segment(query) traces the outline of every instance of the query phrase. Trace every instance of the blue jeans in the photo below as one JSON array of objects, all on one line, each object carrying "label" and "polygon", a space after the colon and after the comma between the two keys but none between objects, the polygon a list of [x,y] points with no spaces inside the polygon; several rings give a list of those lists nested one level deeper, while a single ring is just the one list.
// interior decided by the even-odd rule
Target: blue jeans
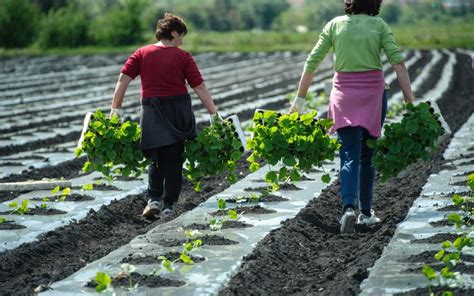
[{"label": "blue jeans", "polygon": [[[337,130],[338,139],[341,144],[340,153],[340,159],[341,163],[340,170],[340,180],[341,186],[340,191],[342,199],[342,203],[343,207],[351,206],[369,211],[372,207],[373,189],[375,170],[372,164],[372,159],[374,150],[368,147],[366,143],[367,139],[376,139],[370,135],[366,129],[362,127],[345,127]],[[384,90],[382,109],[382,117],[381,124],[382,126],[387,112],[387,94]]]}]

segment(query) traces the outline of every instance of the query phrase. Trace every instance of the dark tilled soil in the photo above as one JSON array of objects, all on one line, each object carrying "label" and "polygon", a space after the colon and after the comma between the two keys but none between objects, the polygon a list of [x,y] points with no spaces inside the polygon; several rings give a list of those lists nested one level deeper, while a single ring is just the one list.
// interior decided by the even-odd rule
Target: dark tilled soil
[{"label": "dark tilled soil", "polygon": [[[450,270],[454,272],[459,272],[463,274],[474,274],[474,265],[467,265],[463,263],[458,263],[454,268]],[[411,268],[404,271],[401,273],[406,273],[421,274],[422,268],[423,267],[418,267],[420,268]],[[441,270],[444,266],[444,264],[432,264],[431,267],[437,271],[441,271]]]},{"label": "dark tilled soil", "polygon": [[[254,200],[250,197],[245,197],[245,199],[239,199],[239,203],[243,203],[262,202],[276,202],[287,201],[288,199],[283,197],[272,194],[263,194],[256,200]],[[231,199],[226,199],[226,202],[229,203],[237,203],[237,202],[236,198],[229,198]]]},{"label": "dark tilled soil", "polygon": [[[227,239],[221,236],[213,235],[204,235],[206,236],[198,237],[198,239],[202,240],[203,245],[231,245],[240,244],[236,241],[232,241],[234,240]],[[160,242],[159,244],[165,247],[169,247],[180,246],[187,242],[187,240],[171,239],[169,240],[165,240]]]},{"label": "dark tilled soil", "polygon": [[[163,256],[169,260],[172,261],[176,260],[180,258],[181,253],[177,252],[170,252],[161,255],[155,256],[138,256],[134,254],[130,254],[126,257],[121,260],[121,263],[128,263],[134,265],[138,265],[157,264],[161,262],[163,260],[158,259],[158,257]],[[190,254],[187,255],[195,262],[195,263],[205,261],[205,258],[203,257],[198,256],[194,256]]]},{"label": "dark tilled soil", "polygon": [[[144,194],[129,196],[118,201],[113,201],[110,205],[101,207],[98,212],[91,210],[85,218],[44,234],[35,242],[24,244],[15,249],[0,253],[0,281],[2,285],[2,295],[31,295],[35,287],[63,279],[83,267],[88,263],[103,257],[119,247],[124,245],[137,236],[145,233],[165,221],[159,220],[151,222],[141,218],[141,214],[147,202],[148,197]],[[229,186],[225,175],[212,178],[207,178],[203,180],[204,187],[201,193],[194,192],[193,187],[187,180],[183,180],[183,189],[178,202],[174,208],[172,219],[192,209],[212,196],[220,192]],[[239,164],[237,172],[243,172],[241,178],[249,173],[248,166],[244,158]],[[93,190],[98,190],[95,184]],[[23,263],[28,259],[28,264]]]},{"label": "dark tilled soil", "polygon": [[439,227],[452,226],[455,224],[450,223],[448,220],[444,219],[439,221],[434,222],[430,222],[430,225],[434,227]]},{"label": "dark tilled soil", "polygon": [[[454,205],[450,205],[439,209],[436,210],[438,211],[460,211],[462,207]],[[474,208],[474,204],[473,202],[469,202],[464,205],[468,208],[465,209],[473,209]],[[469,211],[471,210],[467,210]]]},{"label": "dark tilled soil", "polygon": [[[450,287],[433,287],[431,291],[435,295],[440,295],[445,291],[449,291],[453,292],[453,295],[460,296],[470,296],[474,295],[474,289],[448,288]],[[423,289],[418,289],[409,291],[404,293],[395,294],[395,295],[400,296],[415,296],[426,295],[430,295],[430,290],[427,288],[421,288]]]},{"label": "dark tilled soil", "polygon": [[[76,202],[83,201],[87,201],[94,200],[94,198],[90,196],[86,195],[76,194],[71,194],[67,196],[64,201]],[[48,198],[50,202],[55,202],[62,198],[61,196],[51,196],[47,197],[44,197],[44,198]],[[32,201],[43,201],[43,198],[35,198],[31,198]]]},{"label": "dark tilled soil", "polygon": [[433,236],[423,239],[413,240],[412,243],[427,243],[434,244],[438,243],[440,244],[445,241],[447,240],[449,241],[453,241],[460,235],[453,233],[440,233]]},{"label": "dark tilled soil", "polygon": [[0,230],[11,230],[22,229],[26,228],[26,226],[14,223],[15,222],[10,221],[6,221],[0,224]]},{"label": "dark tilled soil", "polygon": [[[223,222],[222,229],[241,228],[253,227],[253,225],[244,222],[233,220],[227,220]],[[206,230],[210,229],[209,224],[200,224],[194,223],[184,227],[185,229],[198,230]]]},{"label": "dark tilled soil", "polygon": [[[151,288],[162,287],[179,287],[185,285],[186,283],[182,281],[176,280],[154,275],[145,275],[134,272],[131,273],[132,281],[133,285],[137,284],[140,286],[146,286]],[[125,288],[129,287],[129,278],[125,276],[117,276],[112,279],[112,286],[117,287]],[[86,287],[91,288],[95,288],[98,284],[94,281],[91,281],[86,284]]]},{"label": "dark tilled soil", "polygon": [[[429,264],[439,262],[433,257],[436,255],[437,251],[425,251],[421,253],[416,255],[410,256],[406,258],[405,262],[416,263],[423,262]],[[474,255],[465,254],[461,254],[461,260],[472,263],[474,263]]]},{"label": "dark tilled soil", "polygon": [[[272,191],[270,186],[262,186],[258,187],[249,187],[244,189],[244,191],[251,192],[267,192]],[[280,185],[280,190],[293,191],[303,190],[300,188],[293,184],[287,183],[285,183]]]},{"label": "dark tilled soil", "polygon": [[[242,214],[267,214],[276,213],[276,211],[259,206],[261,205],[258,205],[254,206],[240,206],[232,209],[235,210],[239,215]],[[224,216],[228,214],[228,209],[224,210],[219,210],[215,212],[210,213],[210,215],[215,216]]]},{"label": "dark tilled soil", "polygon": [[23,194],[29,192],[27,191],[0,191],[0,202],[3,202],[8,201],[14,199]]},{"label": "dark tilled soil", "polygon": [[[28,212],[24,213],[24,215],[45,215],[43,216],[56,215],[63,214],[67,213],[67,212],[52,208],[48,208],[34,207],[35,208],[30,208]],[[12,213],[12,211],[3,211],[5,212],[0,212],[0,215],[7,215]]]},{"label": "dark tilled soil", "polygon": [[[93,184],[93,190],[102,191],[120,191],[122,190],[117,187],[112,185],[102,183],[100,184]],[[73,186],[72,189],[82,189],[82,186]]]},{"label": "dark tilled soil", "polygon": [[[444,163],[442,153],[447,146],[447,140],[439,146],[439,150],[430,160],[418,163],[407,169],[402,177],[393,178],[384,184],[377,182],[374,188],[374,209],[383,222],[378,228],[368,232],[349,235],[340,235],[338,221],[342,213],[338,193],[339,185],[335,183],[327,188],[318,199],[314,199],[293,219],[284,221],[281,228],[274,230],[262,240],[252,252],[244,258],[240,271],[232,277],[227,286],[220,291],[220,295],[303,294],[320,295],[357,295],[360,291],[360,283],[368,277],[368,270],[380,256],[384,247],[391,239],[398,223],[403,220],[416,197],[420,195],[422,188],[430,174],[439,171]],[[458,54],[459,60],[455,67],[455,75],[447,94],[438,103],[453,132],[457,131],[474,111],[473,101],[472,80],[474,76],[467,57]],[[430,86],[423,84],[428,88],[435,84],[439,75],[434,75]]]},{"label": "dark tilled soil", "polygon": [[69,179],[83,175],[84,175],[81,170],[84,163],[85,163],[86,159],[85,157],[81,157],[81,158],[70,160],[57,165],[49,166],[42,168],[35,168],[30,170],[26,170],[19,174],[14,174],[4,178],[0,178],[0,182],[18,182],[30,180],[40,180],[44,178],[53,179],[59,179],[63,176],[65,179]]}]

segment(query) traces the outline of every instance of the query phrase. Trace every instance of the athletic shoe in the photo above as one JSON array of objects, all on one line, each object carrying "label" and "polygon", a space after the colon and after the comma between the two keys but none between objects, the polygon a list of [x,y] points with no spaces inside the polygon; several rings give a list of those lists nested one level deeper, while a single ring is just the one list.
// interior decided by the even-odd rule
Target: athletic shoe
[{"label": "athletic shoe", "polygon": [[340,220],[340,224],[341,224],[340,230],[341,234],[347,234],[354,233],[354,228],[356,221],[356,216],[354,210],[351,208],[347,208],[344,213]]},{"label": "athletic shoe", "polygon": [[376,216],[374,212],[375,211],[371,209],[371,216],[369,217],[361,213],[361,215],[360,213],[357,220],[357,224],[361,224],[370,225],[376,224],[381,222],[381,219]]},{"label": "athletic shoe", "polygon": [[142,215],[144,217],[147,219],[157,219],[160,213],[161,209],[161,203],[160,201],[156,201],[148,200],[148,203],[143,212]]},{"label": "athletic shoe", "polygon": [[165,218],[169,218],[173,213],[173,205],[165,202],[163,205],[162,211],[161,213],[161,217]]}]

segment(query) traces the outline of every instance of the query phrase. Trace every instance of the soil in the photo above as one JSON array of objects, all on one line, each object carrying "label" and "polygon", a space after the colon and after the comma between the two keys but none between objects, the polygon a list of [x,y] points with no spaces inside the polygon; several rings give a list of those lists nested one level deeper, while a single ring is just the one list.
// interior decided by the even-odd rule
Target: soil
[{"label": "soil", "polygon": [[474,289],[448,288],[450,287],[432,287],[431,291],[427,288],[421,288],[409,291],[408,292],[395,294],[397,296],[413,296],[426,295],[430,295],[430,292],[434,293],[434,295],[440,295],[445,291],[449,291],[453,292],[453,295],[460,296],[470,296],[474,295]]},{"label": "soil", "polygon": [[[368,268],[372,267],[393,235],[397,225],[404,219],[415,198],[419,196],[429,175],[440,171],[445,162],[441,153],[446,149],[448,140],[440,144],[439,150],[427,161],[420,162],[409,167],[401,177],[392,178],[383,184],[377,181],[374,187],[374,209],[378,217],[382,219],[381,225],[369,232],[346,235],[340,235],[338,221],[342,213],[340,206],[339,185],[337,181],[323,191],[319,198],[312,200],[295,218],[284,221],[281,228],[271,231],[243,261],[240,271],[232,277],[226,287],[220,291],[220,295],[300,294],[323,295],[357,295],[360,291],[360,283],[369,276]],[[448,92],[437,102],[453,132],[456,132],[474,111],[473,100],[472,81],[474,74],[471,70],[466,56],[458,55],[458,61],[455,67],[454,76]],[[436,84],[439,75],[431,75],[430,83],[422,86],[429,88]]]},{"label": "soil", "polygon": [[[127,181],[140,180],[140,178],[131,176],[123,176],[117,175],[119,176],[114,176],[113,179],[115,181]],[[107,180],[102,177],[97,177],[92,180],[105,181]]]},{"label": "soil", "polygon": [[6,162],[0,163],[0,167],[18,166],[22,166],[24,164],[20,162],[16,162],[8,161],[10,162]]},{"label": "soil", "polygon": [[6,221],[0,224],[0,230],[11,230],[22,229],[26,228],[26,226],[14,223],[13,221]]},{"label": "soil", "polygon": [[412,243],[426,243],[435,244],[439,243],[440,244],[445,241],[447,240],[449,241],[453,241],[460,235],[453,233],[440,233],[433,236],[423,239],[413,240]]},{"label": "soil", "polygon": [[[138,286],[146,286],[151,288],[164,287],[179,287],[187,284],[183,281],[165,278],[160,276],[152,275],[145,275],[133,272],[131,274],[133,284],[138,284]],[[119,276],[112,278],[112,285],[115,287],[127,288],[129,285],[129,278],[124,276]],[[86,284],[86,287],[91,288],[95,288],[98,284],[94,281],[91,281]]]},{"label": "soil", "polygon": [[[269,186],[261,186],[259,187],[249,187],[244,189],[244,191],[251,192],[268,192],[272,191],[272,188]],[[303,190],[300,188],[293,184],[289,183],[285,183],[280,185],[280,190],[293,191]]]},{"label": "soil", "polygon": [[[288,199],[277,195],[269,194],[263,194],[261,195],[260,195],[258,200],[254,200],[250,197],[245,197],[245,199],[239,199],[239,201],[238,203],[244,203],[261,202],[275,202],[288,201]],[[229,198],[231,199],[226,199],[226,203],[237,203],[236,198]]]},{"label": "soil", "polygon": [[[203,245],[231,245],[240,244],[236,241],[230,240],[220,236],[214,235],[204,235],[206,236],[198,237],[198,239],[202,240]],[[169,240],[165,240],[160,242],[159,244],[165,247],[171,247],[180,246],[187,242],[187,240],[173,239]]]},{"label": "soil", "polygon": [[[438,211],[461,211],[461,210],[460,206],[452,205],[451,205],[438,209],[436,210]],[[469,202],[464,205],[467,206],[467,209],[472,209],[474,208],[474,204],[473,202]]]},{"label": "soil", "polygon": [[28,170],[23,171],[21,174],[14,174],[4,178],[0,178],[0,182],[18,182],[30,180],[40,180],[44,178],[51,179],[59,179],[62,177],[69,179],[77,177],[84,174],[81,170],[86,160],[85,156],[80,158],[71,160],[63,162],[61,164],[39,168],[35,168]]},{"label": "soil", "polygon": [[[35,208],[30,208],[28,212],[24,213],[24,215],[35,215],[46,216],[63,214],[67,213],[67,212],[52,208],[48,208],[34,207]],[[7,215],[12,213],[12,211],[3,211],[5,212],[0,212],[0,215]]]},{"label": "soil", "polygon": [[[120,191],[122,190],[117,187],[112,185],[102,183],[100,184],[93,184],[93,190],[102,191]],[[82,186],[73,186],[72,189],[82,189]]]},{"label": "soil", "polygon": [[444,219],[439,221],[434,222],[430,222],[430,225],[434,227],[439,227],[452,226],[455,224],[450,223],[448,220]]},{"label": "soil", "polygon": [[[148,265],[161,263],[162,260],[158,259],[158,257],[163,256],[168,259],[168,260],[173,261],[180,258],[181,253],[177,252],[171,252],[160,255],[154,256],[138,256],[134,254],[130,254],[119,262],[124,263],[128,263],[134,265]],[[205,261],[205,258],[203,257],[198,256],[194,256],[190,254],[187,255],[195,262],[195,263]]]},{"label": "soil", "polygon": [[[406,259],[405,262],[416,263],[423,262],[429,264],[430,264],[438,262],[434,257],[436,255],[437,251],[425,251],[421,253],[420,254],[411,256]],[[474,263],[474,255],[465,254],[461,254],[461,260],[472,263]]]},{"label": "soil", "polygon": [[[474,164],[474,159],[471,159],[471,160],[464,162],[460,163],[459,166],[463,166],[472,165]],[[461,186],[466,186],[464,181],[464,185],[458,185]]]},{"label": "soil", "polygon": [[[78,202],[81,201],[89,201],[94,200],[94,198],[90,196],[78,194],[71,194],[67,196],[64,201]],[[62,198],[61,196],[52,196],[48,197],[45,198],[48,198],[50,202],[55,202]],[[36,201],[42,201],[43,198],[32,198],[29,200]]]},{"label": "soil", "polygon": [[23,194],[29,192],[27,191],[0,191],[0,203],[3,202],[8,201],[14,199]]},{"label": "soil", "polygon": [[[276,211],[259,206],[261,205],[257,205],[255,206],[241,206],[234,208],[233,208],[239,215],[244,214],[267,214],[276,213]],[[226,216],[228,213],[228,209],[224,209],[226,210],[219,210],[215,212],[210,213],[211,216]]]},{"label": "soil", "polygon": [[[467,186],[467,185],[466,181],[459,181],[457,182],[452,183],[449,185],[456,186]],[[462,165],[461,163],[460,165]],[[474,164],[474,161],[473,162]]]},{"label": "soil", "polygon": [[[463,263],[458,263],[451,271],[455,272],[459,272],[463,274],[474,274],[474,265],[467,265]],[[403,273],[416,273],[421,274],[422,267],[418,267],[420,268],[410,268],[402,272]],[[442,264],[432,264],[431,267],[437,271],[439,271],[445,266]]]},{"label": "soil", "polygon": [[[167,222],[160,219],[152,222],[140,217],[149,197],[145,194],[128,196],[120,200],[114,200],[107,206],[103,206],[97,211],[91,210],[85,218],[79,221],[73,221],[67,225],[41,235],[37,241],[24,244],[15,249],[0,253],[0,279],[3,295],[31,295],[33,290],[40,285],[45,285],[65,278],[83,267],[88,263],[103,257],[112,251],[126,244],[134,238],[147,232],[162,223]],[[191,210],[212,196],[230,187],[225,175],[203,179],[204,188],[202,192],[196,194],[191,183],[184,178],[183,187],[178,203],[174,206],[172,219],[187,211]],[[245,157],[238,164],[237,170],[239,179],[250,173]],[[98,186],[94,184],[94,190],[99,190],[100,186],[110,186],[105,184]],[[28,257],[28,265],[24,264],[24,259]]]},{"label": "soil", "polygon": [[[253,225],[245,223],[240,221],[232,220],[227,220],[223,222],[222,229],[241,228],[253,227]],[[184,227],[185,229],[200,230],[206,230],[210,229],[210,228],[208,224],[200,224],[194,223]]]}]

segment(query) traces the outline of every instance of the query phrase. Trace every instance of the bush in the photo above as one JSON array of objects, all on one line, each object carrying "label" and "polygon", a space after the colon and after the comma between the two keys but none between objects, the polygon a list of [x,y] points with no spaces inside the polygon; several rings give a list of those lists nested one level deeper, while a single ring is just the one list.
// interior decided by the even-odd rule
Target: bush
[{"label": "bush", "polygon": [[84,11],[80,10],[72,1],[67,6],[56,10],[51,10],[43,20],[41,24],[41,30],[39,38],[39,45],[44,48],[61,47],[74,47],[89,44],[90,40],[88,36],[89,26],[89,21],[87,16]]},{"label": "bush", "polygon": [[38,7],[31,0],[1,0],[0,19],[0,47],[14,48],[17,47],[24,47],[32,43],[35,39],[40,15]]},{"label": "bush", "polygon": [[113,8],[104,15],[96,20],[93,25],[92,37],[95,41],[95,43],[105,45],[133,45],[144,41],[144,21],[142,21],[142,13],[148,2],[147,0],[127,0],[123,3]]}]

